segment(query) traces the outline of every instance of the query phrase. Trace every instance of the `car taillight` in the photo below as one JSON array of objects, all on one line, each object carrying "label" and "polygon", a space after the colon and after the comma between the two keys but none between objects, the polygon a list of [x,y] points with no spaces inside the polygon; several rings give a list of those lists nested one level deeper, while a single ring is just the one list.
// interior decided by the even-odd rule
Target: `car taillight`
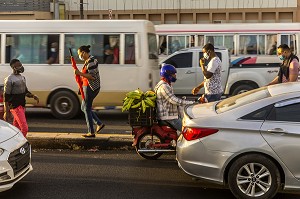
[{"label": "car taillight", "polygon": [[218,129],[202,128],[185,128],[182,133],[182,134],[186,140],[190,141],[193,140],[205,137],[213,134],[218,132],[219,131]]}]

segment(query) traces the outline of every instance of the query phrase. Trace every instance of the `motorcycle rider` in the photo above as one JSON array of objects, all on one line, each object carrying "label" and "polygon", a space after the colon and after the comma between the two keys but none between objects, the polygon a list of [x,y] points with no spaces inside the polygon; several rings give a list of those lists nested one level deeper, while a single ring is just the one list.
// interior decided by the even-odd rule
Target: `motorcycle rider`
[{"label": "motorcycle rider", "polygon": [[157,107],[156,109],[157,115],[157,119],[163,121],[167,123],[172,127],[178,130],[179,131],[178,136],[181,132],[182,128],[182,118],[179,117],[178,107],[176,106],[181,106],[196,103],[193,101],[191,101],[179,98],[174,95],[172,84],[176,81],[176,73],[177,73],[176,69],[173,65],[169,64],[163,64],[163,65],[160,72],[161,79],[155,87],[156,99],[156,103]]}]

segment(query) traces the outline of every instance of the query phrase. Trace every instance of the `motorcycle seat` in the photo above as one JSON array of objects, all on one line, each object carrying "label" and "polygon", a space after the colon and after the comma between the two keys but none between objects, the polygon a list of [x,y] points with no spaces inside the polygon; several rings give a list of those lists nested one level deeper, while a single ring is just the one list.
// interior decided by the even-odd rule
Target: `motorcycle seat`
[{"label": "motorcycle seat", "polygon": [[163,120],[158,120],[158,125],[161,126],[168,126],[175,130],[176,130],[171,124]]}]

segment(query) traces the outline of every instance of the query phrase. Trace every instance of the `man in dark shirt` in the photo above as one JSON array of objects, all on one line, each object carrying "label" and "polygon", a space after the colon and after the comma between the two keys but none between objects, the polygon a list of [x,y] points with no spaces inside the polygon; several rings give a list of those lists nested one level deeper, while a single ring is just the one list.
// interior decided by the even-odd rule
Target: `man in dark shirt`
[{"label": "man in dark shirt", "polygon": [[5,78],[4,83],[4,120],[8,121],[13,117],[13,125],[20,129],[25,138],[28,131],[28,127],[25,115],[25,106],[26,102],[25,97],[34,98],[39,103],[39,98],[35,95],[28,91],[26,84],[26,78],[20,74],[24,72],[24,68],[21,63],[18,59],[14,59],[10,61],[10,65],[13,70],[12,74]]}]

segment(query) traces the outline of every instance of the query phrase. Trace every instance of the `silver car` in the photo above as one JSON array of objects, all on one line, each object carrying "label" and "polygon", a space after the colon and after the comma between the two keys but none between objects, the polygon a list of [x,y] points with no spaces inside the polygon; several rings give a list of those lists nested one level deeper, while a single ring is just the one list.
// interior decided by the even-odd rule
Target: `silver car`
[{"label": "silver car", "polygon": [[208,180],[215,183],[222,184],[229,187],[234,196],[238,198],[271,198],[280,190],[300,190],[300,184],[300,82],[293,83],[285,83],[261,88],[246,92],[214,103],[200,104],[187,106],[184,111],[183,126],[183,130],[181,135],[178,140],[177,151],[176,157],[180,168],[188,174],[197,178]]}]

